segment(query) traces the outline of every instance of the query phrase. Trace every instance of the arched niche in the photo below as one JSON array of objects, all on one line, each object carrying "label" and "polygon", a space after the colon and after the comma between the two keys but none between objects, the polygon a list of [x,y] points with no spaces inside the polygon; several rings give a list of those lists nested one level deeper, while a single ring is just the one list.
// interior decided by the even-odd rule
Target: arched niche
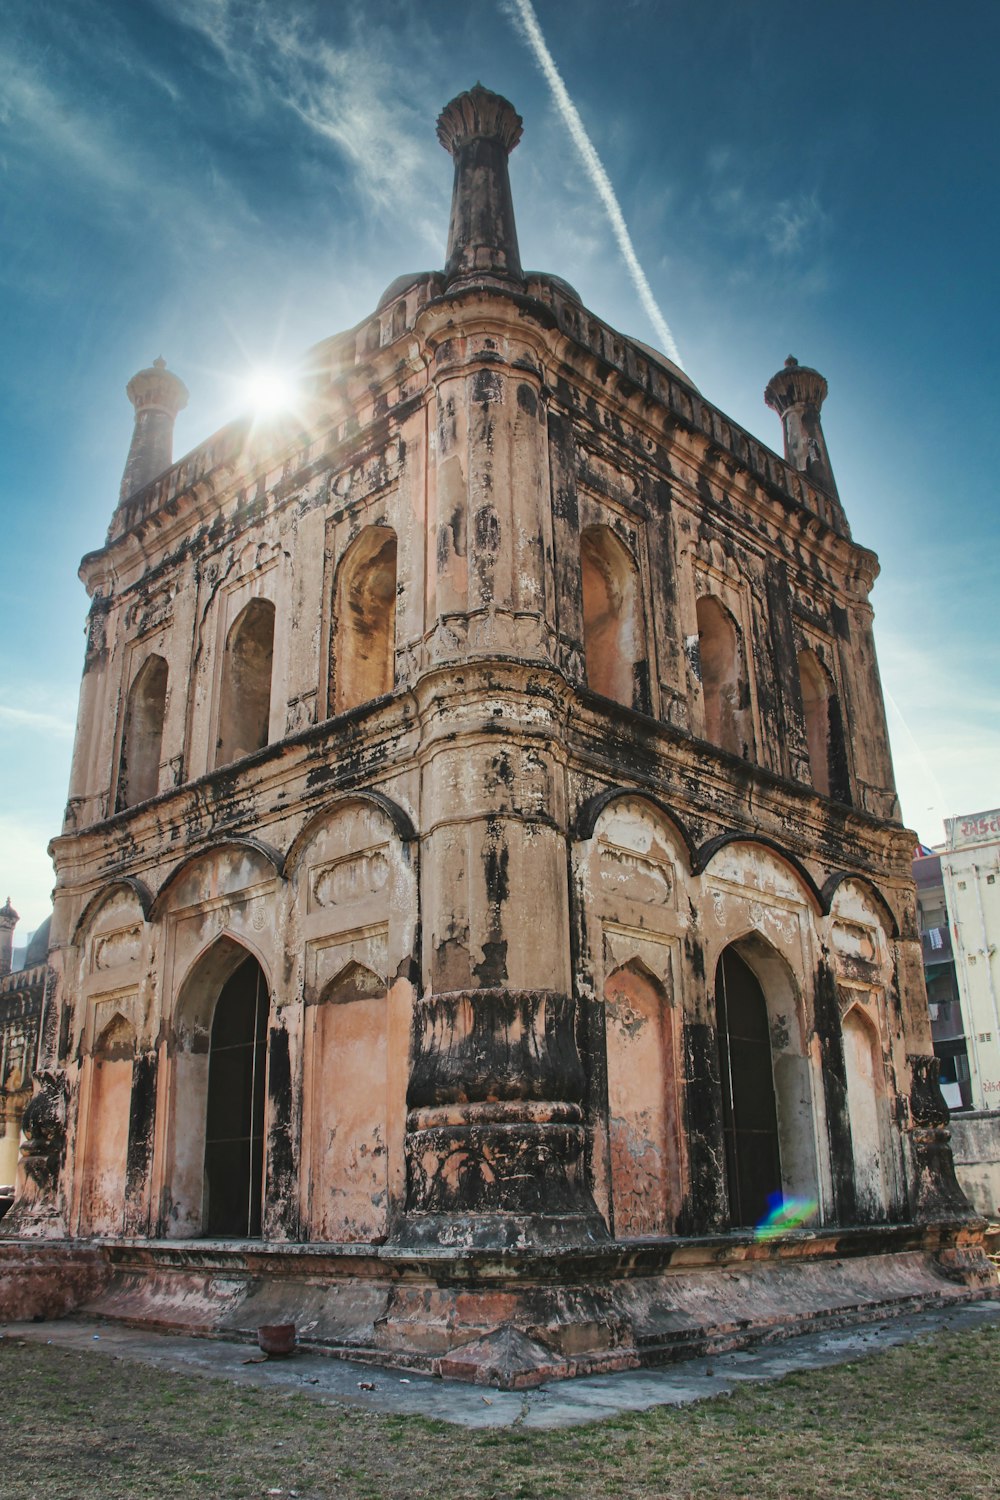
[{"label": "arched niche", "polygon": [[419,923],[417,844],[399,835],[408,825],[398,809],[367,798],[342,799],[307,822],[285,859],[294,895],[297,927],[303,939],[301,989],[304,997],[301,1220],[310,1239],[372,1241],[385,1234],[392,1202],[401,1208],[405,1190],[404,1148],[407,1080],[412,1032]]},{"label": "arched niche", "polygon": [[[258,1029],[266,1033],[270,1004],[270,984],[259,955],[227,934],[212,942],[194,961],[180,986],[169,1033],[168,1090],[164,1230],[168,1237],[199,1236],[207,1231],[212,1211],[208,1178],[218,1163],[208,1161],[207,1144],[237,1140],[243,1170],[240,1181],[246,1197],[248,1231],[252,1227],[255,1196],[253,1154],[263,1133],[263,1104],[258,1102],[261,1075]],[[218,1127],[227,1110],[226,1063],[213,1072],[212,1049],[222,1056],[225,1038],[215,1027],[217,1007],[224,992],[228,995],[227,1007],[235,1017],[231,1033],[238,1034],[240,1020],[252,1012],[253,1034],[233,1044],[242,1050],[228,1068],[229,1079],[244,1089],[243,1128],[226,1137]],[[209,1129],[210,1087],[215,1095],[211,1133]],[[260,1204],[259,1184],[256,1189],[257,1212]]]},{"label": "arched niche", "polygon": [[135,1031],[128,1019],[119,1013],[104,1026],[87,1061],[89,1083],[80,1209],[80,1229],[83,1234],[112,1235],[123,1232],[125,1217],[128,1155],[136,1042]]},{"label": "arched niche", "polygon": [[877,1027],[858,1003],[848,1009],[842,1020],[843,1045],[852,1148],[857,1216],[863,1222],[877,1222],[886,1218],[890,1204],[888,1161],[890,1126],[884,1063]]},{"label": "arched niche", "polygon": [[275,607],[268,599],[256,598],[251,600],[239,614],[229,630],[223,656],[215,765],[224,766],[266,746],[268,742],[272,679]]},{"label": "arched niche", "polygon": [[720,600],[711,595],[703,595],[697,601],[696,608],[699,644],[699,661],[705,720],[705,736],[709,741],[732,754],[753,760],[753,736],[748,679],[741,634],[735,620]]},{"label": "arched niche", "polygon": [[261,1235],[264,1161],[264,1129],[269,999],[266,980],[259,962],[249,954],[225,980],[216,998],[209,1036],[209,1059],[205,1114],[204,1203],[204,1231],[211,1237],[257,1238]]},{"label": "arched niche", "polygon": [[812,785],[820,795],[844,802],[850,801],[843,727],[839,701],[831,676],[811,647],[798,651],[797,660],[810,774]]},{"label": "arched niche", "polygon": [[581,536],[581,564],[585,666],[588,686],[595,692],[629,707],[647,709],[645,684],[638,667],[646,662],[639,569],[630,551],[608,526],[595,525],[585,528]]},{"label": "arched niche", "polygon": [[732,1224],[750,1228],[766,1216],[770,1194],[819,1205],[822,1194],[817,1142],[816,1096],[800,988],[788,963],[760,934],[753,931],[726,945],[715,966],[714,989],[728,1189]]},{"label": "arched niche", "polygon": [[155,797],[158,792],[168,680],[168,665],[162,656],[154,654],[148,657],[137,672],[128,693],[120,754],[116,804],[118,811]]},{"label": "arched niche", "polygon": [[388,1200],[388,1042],[387,989],[385,977],[352,960],[333,978],[306,1012],[305,1036],[303,1126],[310,1143],[307,1218],[309,1238],[317,1241],[376,1242],[386,1235]]},{"label": "arched niche", "polygon": [[397,585],[397,538],[393,529],[383,526],[368,526],[350,543],[338,567],[334,591],[333,626],[331,642],[329,711],[333,716],[393,691],[394,684],[396,595]]},{"label": "arched niche", "polygon": [[667,1235],[673,1231],[683,1198],[680,1155],[680,1109],[673,1016],[665,986],[639,959],[633,959],[609,973],[604,986],[607,1056],[609,1145],[614,1234],[618,1237]]}]

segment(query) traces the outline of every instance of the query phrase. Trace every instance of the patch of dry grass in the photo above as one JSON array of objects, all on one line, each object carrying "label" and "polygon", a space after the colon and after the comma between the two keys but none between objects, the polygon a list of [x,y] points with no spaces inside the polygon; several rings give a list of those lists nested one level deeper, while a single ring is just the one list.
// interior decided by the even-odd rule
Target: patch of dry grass
[{"label": "patch of dry grass", "polygon": [[208,1496],[213,1500],[251,1500],[270,1495],[315,1500],[377,1500],[389,1496],[410,1500],[556,1500],[568,1496],[717,1500],[796,1500],[800,1497],[947,1497],[951,1500],[984,1500],[997,1494],[1000,1328],[942,1335],[848,1365],[793,1376],[684,1409],[664,1409],[552,1433],[509,1429],[474,1432],[438,1423],[324,1405],[303,1397],[161,1372],[104,1356],[9,1340],[0,1342],[0,1490],[6,1500],[100,1500]]}]

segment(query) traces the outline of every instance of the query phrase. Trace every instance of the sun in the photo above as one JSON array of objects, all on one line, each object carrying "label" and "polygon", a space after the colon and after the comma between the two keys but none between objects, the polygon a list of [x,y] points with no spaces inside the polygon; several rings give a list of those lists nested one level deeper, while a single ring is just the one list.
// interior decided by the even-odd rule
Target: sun
[{"label": "sun", "polygon": [[242,383],[244,396],[257,416],[275,415],[293,407],[300,394],[296,380],[290,373],[277,367],[259,366],[251,370]]}]

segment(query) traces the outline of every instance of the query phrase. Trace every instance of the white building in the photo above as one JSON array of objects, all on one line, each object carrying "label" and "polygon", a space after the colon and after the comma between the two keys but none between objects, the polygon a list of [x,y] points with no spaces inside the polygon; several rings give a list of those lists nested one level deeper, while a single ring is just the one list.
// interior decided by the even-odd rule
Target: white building
[{"label": "white building", "polygon": [[959,993],[964,1014],[972,1089],[972,1103],[974,1109],[997,1110],[1000,1106],[1000,934],[1000,808],[982,813],[945,820],[946,843],[941,851],[941,867],[948,911],[951,919]]}]

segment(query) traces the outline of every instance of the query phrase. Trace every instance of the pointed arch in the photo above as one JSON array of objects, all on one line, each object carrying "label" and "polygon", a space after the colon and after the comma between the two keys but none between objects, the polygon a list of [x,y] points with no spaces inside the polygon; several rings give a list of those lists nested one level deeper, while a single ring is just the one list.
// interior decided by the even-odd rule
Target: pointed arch
[{"label": "pointed arch", "polygon": [[798,652],[797,661],[809,766],[812,785],[819,794],[843,802],[850,802],[845,740],[839,701],[832,678],[814,650],[806,646]]},{"label": "pointed arch", "polygon": [[80,1210],[80,1226],[83,1233],[97,1235],[120,1234],[124,1227],[136,1035],[131,1022],[117,1011],[103,1028],[87,1061],[87,1114],[85,1128]]},{"label": "pointed arch", "polygon": [[153,654],[146,658],[133,680],[127,697],[120,755],[115,811],[120,811],[156,797],[159,785],[168,683],[168,666],[161,655]]},{"label": "pointed arch", "polygon": [[854,1170],[855,1202],[858,1218],[863,1222],[878,1222],[886,1217],[889,1198],[886,1165],[886,1158],[889,1126],[885,1074],[881,1044],[877,1028],[860,1004],[853,1004],[842,1018],[843,1046]]},{"label": "pointed arch", "polygon": [[753,760],[754,752],[748,677],[741,632],[729,610],[714,595],[706,594],[698,598],[696,605],[699,651],[699,667],[704,707],[706,739],[735,756]]},{"label": "pointed arch", "polygon": [[375,524],[364,528],[348,547],[338,566],[334,590],[333,627],[331,639],[329,713],[334,716],[387,694],[394,688],[397,569],[397,537],[393,528]]},{"label": "pointed arch", "polygon": [[221,768],[268,745],[272,679],[275,608],[270,600],[258,597],[251,600],[236,618],[228,633],[223,658],[215,765]]},{"label": "pointed arch", "polygon": [[387,1229],[388,1189],[388,1013],[386,980],[360,961],[350,960],[325,985],[316,1004],[307,1005],[305,1019],[303,1109],[304,1148],[308,1167],[306,1218],[312,1238],[323,1241],[368,1242],[383,1239]]},{"label": "pointed arch", "polygon": [[683,1199],[680,1154],[680,1109],[672,1009],[664,983],[636,956],[615,968],[605,979],[604,992],[612,1214],[615,1237],[665,1235],[673,1232]]},{"label": "pointed arch", "polygon": [[207,1232],[253,1239],[261,1233],[266,1054],[271,1004],[271,981],[258,955],[245,942],[224,934],[207,945],[191,963],[177,993],[168,1045],[169,1086],[164,1202],[162,1230],[169,1237],[186,1237]]},{"label": "pointed arch", "polygon": [[734,1225],[749,1226],[761,1222],[775,1196],[817,1202],[820,1198],[820,1173],[813,1122],[815,1089],[799,985],[783,956],[755,930],[726,944],[715,970],[715,1003],[722,1101],[723,1129],[731,1219]]},{"label": "pointed arch", "polygon": [[595,692],[631,708],[648,711],[648,688],[645,671],[647,654],[644,637],[639,567],[631,552],[607,525],[586,526],[581,536],[581,568],[585,665],[587,684]]}]

